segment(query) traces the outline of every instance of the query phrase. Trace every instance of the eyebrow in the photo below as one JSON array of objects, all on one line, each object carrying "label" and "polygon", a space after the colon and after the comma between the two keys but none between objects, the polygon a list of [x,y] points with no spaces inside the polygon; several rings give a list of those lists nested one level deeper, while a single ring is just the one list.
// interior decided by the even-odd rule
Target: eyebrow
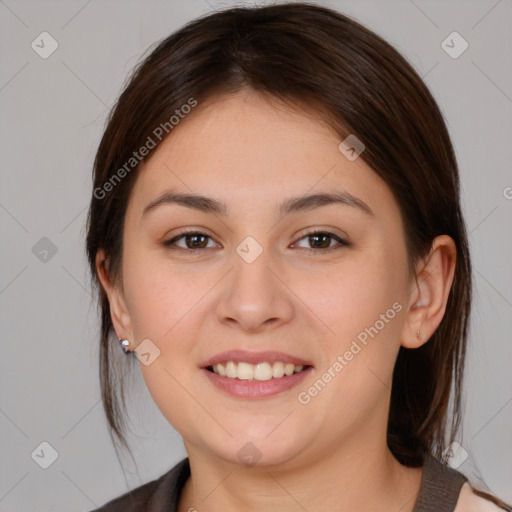
[{"label": "eyebrow", "polygon": [[[325,193],[306,194],[284,200],[277,208],[277,213],[279,217],[287,215],[291,213],[307,211],[331,204],[341,204],[354,208],[370,217],[375,217],[374,213],[371,209],[365,202],[346,191]],[[175,204],[200,211],[206,213],[212,213],[221,216],[228,216],[228,208],[226,203],[217,199],[195,194],[180,193],[172,191],[167,191],[149,203],[144,209],[142,215],[144,217],[149,212],[163,205]]]}]

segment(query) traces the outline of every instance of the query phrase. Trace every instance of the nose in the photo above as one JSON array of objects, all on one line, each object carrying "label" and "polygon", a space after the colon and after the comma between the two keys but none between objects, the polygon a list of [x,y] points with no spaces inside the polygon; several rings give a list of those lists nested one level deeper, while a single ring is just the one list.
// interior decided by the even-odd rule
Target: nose
[{"label": "nose", "polygon": [[217,306],[217,315],[218,321],[231,327],[248,332],[256,333],[274,329],[291,321],[294,311],[292,299],[293,293],[287,285],[285,273],[275,263],[265,250],[257,259],[249,263],[236,253],[234,254],[233,268],[226,277]]}]

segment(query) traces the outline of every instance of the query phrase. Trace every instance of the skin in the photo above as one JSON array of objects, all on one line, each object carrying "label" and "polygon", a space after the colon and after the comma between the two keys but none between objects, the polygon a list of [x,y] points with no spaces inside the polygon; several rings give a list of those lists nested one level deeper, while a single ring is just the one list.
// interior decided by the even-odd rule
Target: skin
[{"label": "skin", "polygon": [[[415,349],[427,341],[442,320],[454,274],[456,255],[454,241],[446,235],[435,238],[429,260],[418,262],[415,275],[409,275],[400,209],[386,183],[360,158],[350,162],[338,149],[339,136],[310,115],[268,101],[256,93],[246,90],[233,95],[215,98],[199,106],[180,123],[141,167],[126,213],[122,275],[118,281],[110,280],[103,268],[104,254],[99,250],[96,264],[109,298],[116,335],[129,340],[131,350],[148,337],[161,353],[149,366],[139,363],[146,386],[163,415],[183,437],[192,471],[182,494],[178,510],[305,510],[412,511],[420,488],[422,468],[404,468],[386,446],[386,430],[393,368],[400,345]],[[199,369],[201,363],[218,352],[231,349],[278,350],[309,360],[314,366],[313,372],[295,388],[262,400],[244,400],[228,396],[212,385]],[[308,389],[349,347],[359,333],[374,324],[396,301],[404,307],[306,406],[298,402],[297,393]],[[350,206],[335,204],[278,218],[274,208],[286,197],[333,190],[348,191],[366,203],[375,212],[373,218]],[[142,216],[145,206],[169,188],[225,200],[231,214],[225,217],[167,203]],[[211,237],[194,241],[204,249],[188,249],[184,238],[175,242],[175,250],[161,245],[189,226]],[[237,254],[236,247],[249,235],[264,249],[261,255],[250,265]],[[249,467],[241,463],[236,454],[249,441],[262,453],[257,465]],[[349,241],[351,246],[340,245],[335,238],[316,241],[304,235],[317,227]],[[338,247],[323,253],[320,247]]]}]

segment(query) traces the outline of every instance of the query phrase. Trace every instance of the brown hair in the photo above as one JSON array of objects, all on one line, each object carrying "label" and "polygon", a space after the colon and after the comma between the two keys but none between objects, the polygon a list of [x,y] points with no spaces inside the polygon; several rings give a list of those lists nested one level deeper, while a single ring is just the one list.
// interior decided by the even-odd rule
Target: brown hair
[{"label": "brown hair", "polygon": [[[100,360],[101,393],[110,431],[127,447],[120,401],[126,408],[122,373],[127,364],[117,342],[109,336],[112,326],[108,299],[98,280],[95,260],[98,249],[105,250],[108,275],[114,282],[120,278],[123,223],[129,198],[137,173],[136,165],[119,180],[111,181],[149,138],[155,138],[155,128],[164,125],[175,112],[195,98],[199,105],[207,99],[248,88],[302,110],[329,124],[342,140],[349,134],[355,134],[367,147],[360,157],[387,183],[399,205],[403,220],[410,272],[419,258],[427,257],[435,236],[447,234],[454,240],[457,250],[457,262],[454,279],[443,320],[428,342],[418,349],[400,349],[394,370],[387,436],[389,448],[401,463],[412,466],[421,465],[424,452],[441,459],[444,450],[455,438],[460,427],[463,372],[472,293],[471,266],[466,230],[461,210],[457,162],[444,119],[431,93],[409,63],[387,42],[351,18],[330,9],[307,3],[290,3],[262,7],[234,8],[210,14],[190,22],[158,44],[136,68],[111,112],[94,161],[94,191],[88,217],[87,252],[94,283],[98,288],[101,314]],[[452,382],[454,392],[450,412],[449,401]],[[114,185],[106,192],[104,184],[110,181]]]}]

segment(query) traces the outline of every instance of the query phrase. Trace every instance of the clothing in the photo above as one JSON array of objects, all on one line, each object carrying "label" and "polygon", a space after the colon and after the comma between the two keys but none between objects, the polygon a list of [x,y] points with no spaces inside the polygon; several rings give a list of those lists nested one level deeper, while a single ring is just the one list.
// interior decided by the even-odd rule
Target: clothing
[{"label": "clothing", "polygon": [[[89,512],[177,512],[180,493],[190,475],[189,459],[185,458],[159,478],[143,485],[110,501],[101,507]],[[454,512],[461,488],[467,479],[463,474],[437,460],[431,456],[425,456],[421,486],[417,501],[413,512]],[[483,501],[487,501],[480,498],[476,498]]]}]

